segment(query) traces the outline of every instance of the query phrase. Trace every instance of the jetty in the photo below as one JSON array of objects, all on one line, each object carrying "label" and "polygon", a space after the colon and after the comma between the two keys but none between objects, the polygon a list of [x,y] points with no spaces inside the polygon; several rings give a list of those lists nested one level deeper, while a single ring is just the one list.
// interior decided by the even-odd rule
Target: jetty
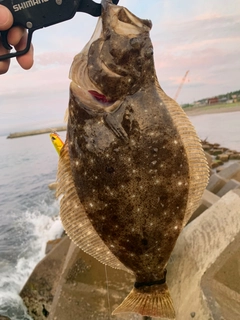
[{"label": "jetty", "polygon": [[54,132],[66,131],[67,129],[67,127],[65,126],[57,126],[59,127],[55,127],[49,128],[41,129],[26,131],[21,132],[11,133],[7,136],[7,139],[10,139],[23,137],[37,135],[49,133]]}]

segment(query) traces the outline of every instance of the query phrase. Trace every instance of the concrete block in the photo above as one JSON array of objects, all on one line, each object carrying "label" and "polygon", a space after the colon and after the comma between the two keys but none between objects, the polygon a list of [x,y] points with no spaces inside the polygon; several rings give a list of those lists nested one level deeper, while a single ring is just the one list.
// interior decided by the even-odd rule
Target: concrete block
[{"label": "concrete block", "polygon": [[202,289],[207,300],[207,302],[211,309],[214,319],[223,319],[227,320],[240,319],[240,307],[239,309],[240,298],[240,234],[238,234],[233,242],[230,243],[224,251],[219,257],[206,272],[202,278],[201,283]]},{"label": "concrete block", "polygon": [[240,163],[236,162],[227,167],[219,173],[219,177],[220,176],[225,179],[230,179],[234,177],[234,175],[236,175],[240,170]]},{"label": "concrete block", "polygon": [[[240,238],[240,221],[239,217],[240,199],[240,190],[231,191],[221,198],[200,216],[186,227],[180,235],[177,242],[168,265],[168,272],[167,279],[177,314],[176,319],[191,319],[194,314],[194,320],[221,320],[219,319],[232,320],[239,319],[240,311],[240,302],[236,303],[235,299],[228,298],[228,308],[233,310],[235,317],[228,316],[223,318],[222,313],[226,303],[224,298],[228,293],[221,295],[220,289],[217,289],[219,294],[218,299],[210,293],[210,283],[205,283],[204,291],[202,284],[203,277],[211,266],[219,259],[221,260],[224,252],[228,252],[231,258],[240,248],[240,241],[236,242],[237,247],[235,251],[231,251],[231,245],[235,239]],[[220,279],[224,279],[220,274],[210,281],[216,281],[221,285]],[[238,293],[232,285],[230,289],[234,292],[235,298],[238,297]],[[222,284],[227,287],[227,282],[222,280]],[[222,270],[228,273],[227,269]]]},{"label": "concrete block", "polygon": [[[237,189],[229,192],[220,199],[207,191],[204,193],[202,202],[209,208],[196,219],[186,226],[180,235],[171,256],[168,266],[167,280],[173,300],[177,315],[176,320],[188,319],[201,320],[234,320],[240,319],[239,286],[239,255],[235,254],[240,251],[240,221],[239,217],[240,199],[240,190]],[[70,246],[65,243],[65,253],[62,252],[61,241],[39,265],[35,270],[36,274],[22,291],[21,295],[25,303],[32,302],[32,296],[35,297],[35,314],[31,313],[34,320],[44,319],[43,312],[51,310],[47,318],[51,320],[64,320],[97,319],[106,320],[112,318],[121,320],[142,320],[142,316],[135,314],[124,314],[112,317],[110,315],[112,311],[125,297],[132,287],[134,279],[125,272],[105,267],[97,261],[84,253],[71,242]],[[54,254],[55,258],[62,254],[61,263],[57,264],[51,264],[54,259],[49,257]],[[39,294],[39,289],[34,278],[42,285],[40,289],[45,291],[45,296]],[[41,271],[41,267],[43,261],[45,265]],[[37,290],[38,296],[34,296]]]},{"label": "concrete block", "polygon": [[209,191],[215,194],[224,186],[227,181],[226,179],[222,177],[218,174],[214,174],[210,176],[209,182],[207,187],[205,188]]},{"label": "concrete block", "polygon": [[210,150],[212,148],[209,144],[203,143],[202,146],[203,150],[206,151]]},{"label": "concrete block", "polygon": [[44,259],[40,261],[33,271],[31,275],[22,290],[20,295],[24,302],[27,308],[29,315],[35,320],[42,320],[46,318],[49,314],[54,295],[60,278],[65,260],[69,247],[71,241],[68,237],[64,237],[50,252]]},{"label": "concrete block", "polygon": [[196,209],[190,218],[188,222],[188,224],[190,223],[201,215],[207,208],[204,204],[200,203],[199,207]]},{"label": "concrete block", "polygon": [[57,238],[59,239],[50,240],[47,242],[45,250],[45,254],[48,254],[58,243],[62,241],[62,240],[61,238]]},{"label": "concrete block", "polygon": [[202,201],[201,201],[203,205],[205,205],[208,209],[211,206],[220,199],[219,196],[216,195],[208,190],[205,190],[202,197]]},{"label": "concrete block", "polygon": [[224,165],[217,167],[216,172],[217,173],[218,173],[225,169],[227,167]]},{"label": "concrete block", "polygon": [[220,199],[220,197],[207,190],[205,190],[202,197],[201,202],[199,206],[195,211],[189,220],[188,223],[192,222],[195,219],[200,215],[207,209],[216,202]]},{"label": "concrete block", "polygon": [[211,165],[211,168],[214,169],[222,165],[223,165],[223,161],[219,160],[214,160]]},{"label": "concrete block", "polygon": [[240,153],[235,153],[237,154],[233,154],[228,157],[232,160],[240,160]]},{"label": "concrete block", "polygon": [[240,169],[232,178],[238,181],[239,183],[240,181]]},{"label": "concrete block", "polygon": [[209,152],[211,155],[218,155],[223,153],[223,149],[221,148],[213,148],[215,149],[210,149]]},{"label": "concrete block", "polygon": [[119,305],[131,290],[134,282],[134,279],[132,275],[122,271],[106,267],[95,259],[85,253],[72,243],[69,250],[65,263],[62,275],[57,288],[48,320],[64,320],[68,319],[75,320],[96,319],[107,320],[111,318],[122,320],[142,320],[141,316],[137,314],[122,314],[115,316],[111,316],[112,311]]},{"label": "concrete block", "polygon": [[[219,258],[223,263],[222,254],[227,251],[230,259],[236,252],[229,249],[232,243],[240,234],[240,221],[239,217],[240,199],[240,189],[228,193],[219,199],[206,192],[205,201],[207,205],[213,204],[200,216],[186,227],[181,234],[177,242],[169,262],[167,280],[174,303],[177,315],[176,320],[187,319],[206,320],[219,320],[222,310],[225,306],[224,296],[228,295],[228,306],[234,308],[234,314],[240,313],[240,307],[227,291],[223,294],[223,286],[228,287],[229,279],[221,276],[227,272],[232,260],[228,264],[224,263],[215,264],[222,266],[221,272],[216,268],[210,282],[219,285],[214,287],[217,294],[213,295],[209,285],[204,281],[204,289],[202,283],[204,275]],[[83,319],[109,319],[109,314],[131,287],[133,279],[127,273],[107,268],[108,292],[106,288],[106,277],[104,266],[83,252],[72,244],[69,251],[61,278],[54,299],[49,319],[64,320],[68,318],[72,320]],[[113,318],[120,319],[143,319],[137,314],[124,314]],[[237,297],[236,290],[231,281],[231,289]],[[108,314],[108,295],[109,293],[110,309]],[[240,248],[240,241],[235,244]],[[225,320],[239,319],[232,317]]]},{"label": "concrete block", "polygon": [[233,179],[229,180],[218,192],[217,194],[220,198],[221,197],[231,190],[238,188],[240,188],[240,182],[237,181]]},{"label": "concrete block", "polygon": [[226,162],[229,160],[229,156],[226,154],[221,154],[217,156],[216,159],[221,161]]}]

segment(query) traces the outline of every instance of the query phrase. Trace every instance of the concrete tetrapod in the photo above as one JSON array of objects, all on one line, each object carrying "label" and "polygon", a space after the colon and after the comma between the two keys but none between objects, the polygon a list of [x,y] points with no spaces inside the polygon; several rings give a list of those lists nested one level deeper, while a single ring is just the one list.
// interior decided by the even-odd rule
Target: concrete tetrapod
[{"label": "concrete tetrapod", "polygon": [[[240,190],[235,190],[229,192],[192,222],[184,229],[179,238],[172,254],[170,262],[168,266],[168,282],[176,310],[177,315],[176,320],[186,320],[194,318],[194,320],[218,320],[222,319],[227,320],[235,320],[240,319],[240,294],[234,286],[229,289],[229,285],[233,284],[240,279],[221,279],[221,265],[226,268],[222,275],[228,273],[227,262],[234,258],[235,252],[240,250],[240,242],[238,241],[240,237]],[[239,264],[235,263],[237,270],[230,271],[233,276],[239,275],[240,271]],[[204,274],[210,270],[212,277],[204,278]],[[228,308],[232,313],[227,312],[225,300],[228,296]],[[215,270],[209,268],[215,265]],[[210,284],[214,281],[214,285]],[[214,291],[210,289],[214,287]]]},{"label": "concrete tetrapod", "polygon": [[[221,320],[240,320],[240,197],[240,190],[237,189],[229,192],[220,199],[216,196],[212,198],[212,194],[205,192],[203,199],[203,204],[212,205],[197,218],[185,227],[177,242],[169,262],[167,279],[177,314],[176,320]],[[83,252],[72,243],[68,249],[69,239],[65,238],[38,264],[22,291],[21,295],[34,319],[45,319],[42,313],[43,302],[49,313],[48,320],[61,320],[100,319],[139,320],[143,318],[136,314],[122,314],[118,316],[110,317],[111,312],[131,288],[134,281],[130,275],[125,272],[107,268],[107,280],[103,265]],[[50,292],[42,292],[42,279],[49,284],[46,289]],[[52,262],[57,256],[60,261],[54,266]],[[49,302],[49,293],[51,297]]]}]

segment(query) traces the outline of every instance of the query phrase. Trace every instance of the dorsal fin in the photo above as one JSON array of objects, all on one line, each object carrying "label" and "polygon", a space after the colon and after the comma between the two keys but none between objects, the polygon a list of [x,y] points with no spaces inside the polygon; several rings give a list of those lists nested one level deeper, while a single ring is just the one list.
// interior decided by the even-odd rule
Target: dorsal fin
[{"label": "dorsal fin", "polygon": [[72,241],[85,252],[95,258],[100,262],[114,268],[124,270],[133,273],[123,265],[113,254],[98,235],[88,218],[77,194],[72,176],[67,140],[61,151],[59,161],[57,179],[58,183],[57,192],[57,197],[62,197],[60,201],[60,215],[63,226],[66,232]]},{"label": "dorsal fin", "polygon": [[158,93],[166,107],[180,135],[187,155],[187,159],[189,166],[189,190],[188,199],[183,225],[187,223],[193,213],[198,207],[200,203],[203,193],[208,183],[209,175],[209,169],[207,161],[202,148],[201,142],[193,126],[187,116],[183,110],[176,102],[166,95],[160,86],[156,77],[155,83],[158,91]]}]

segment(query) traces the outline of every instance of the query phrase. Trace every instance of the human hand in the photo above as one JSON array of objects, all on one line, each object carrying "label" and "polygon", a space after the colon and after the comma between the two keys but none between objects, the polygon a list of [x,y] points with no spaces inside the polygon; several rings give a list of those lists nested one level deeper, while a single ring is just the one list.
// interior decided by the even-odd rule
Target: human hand
[{"label": "human hand", "polygon": [[[12,27],[8,34],[8,43],[14,46],[17,51],[23,50],[26,46],[27,40],[27,33],[25,29],[21,27]],[[0,31],[8,30],[12,26],[13,22],[13,17],[10,11],[4,6],[0,5]],[[24,55],[16,58],[19,64],[22,68],[27,70],[31,68],[33,64],[33,47],[31,44],[30,50]],[[0,74],[4,74],[8,71],[10,64],[10,59],[6,59],[8,60],[0,61]],[[8,53],[8,50],[4,48],[1,42],[1,37],[0,40],[0,55]]]}]

